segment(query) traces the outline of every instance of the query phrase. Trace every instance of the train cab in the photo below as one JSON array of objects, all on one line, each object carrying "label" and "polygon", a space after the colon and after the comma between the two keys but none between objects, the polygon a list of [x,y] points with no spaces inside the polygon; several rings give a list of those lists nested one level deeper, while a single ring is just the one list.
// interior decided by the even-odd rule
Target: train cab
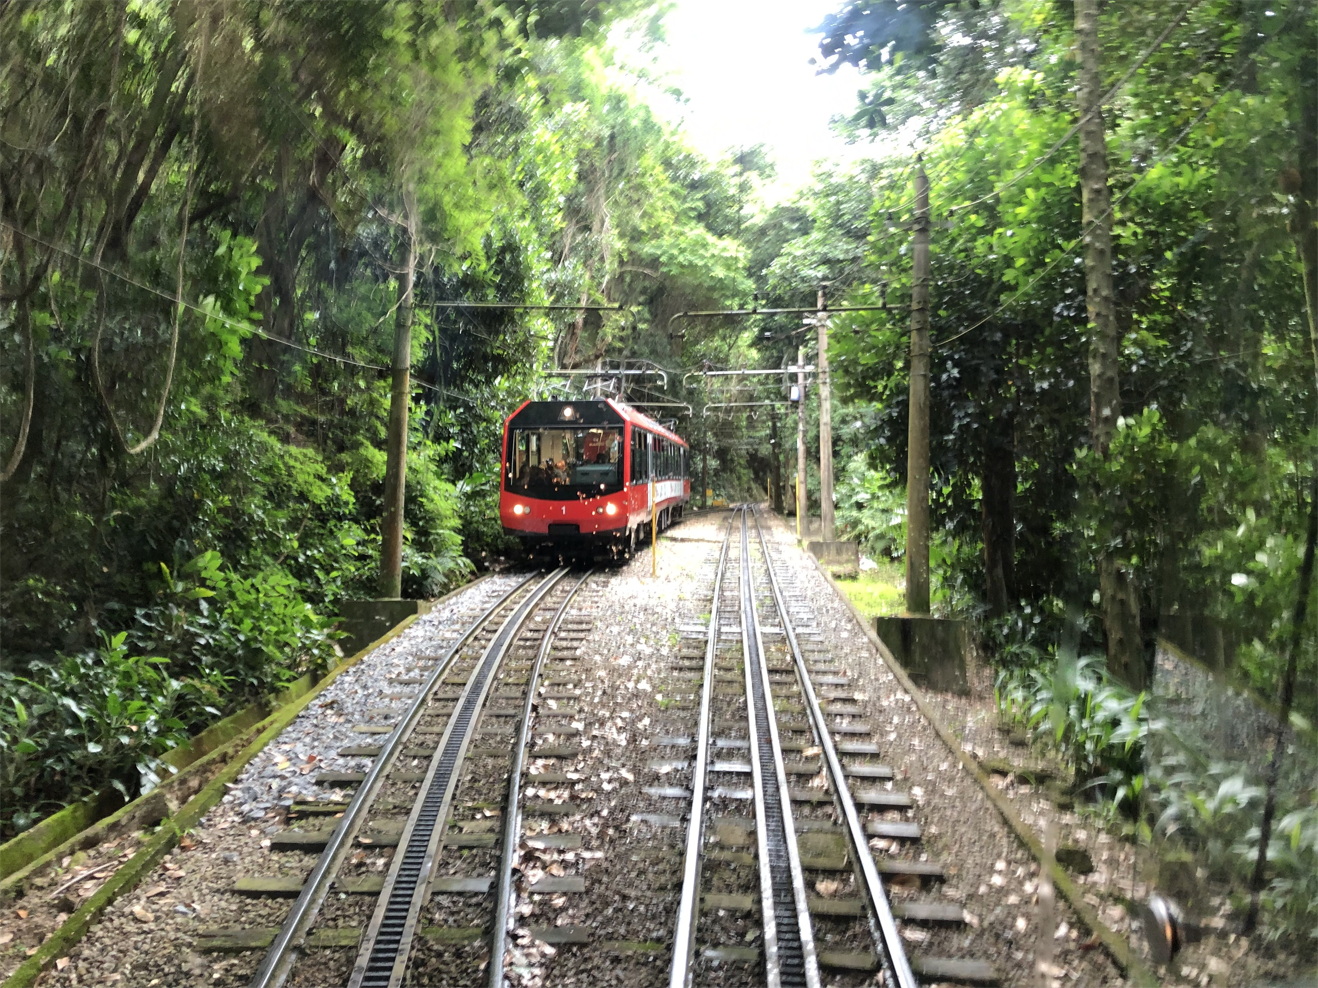
[{"label": "train cab", "polygon": [[690,495],[687,445],[679,436],[621,402],[588,399],[581,401],[527,401],[505,421],[499,517],[505,531],[518,537],[531,549],[548,546],[567,552],[577,551],[627,556],[648,534],[652,522],[662,529],[677,519]]}]

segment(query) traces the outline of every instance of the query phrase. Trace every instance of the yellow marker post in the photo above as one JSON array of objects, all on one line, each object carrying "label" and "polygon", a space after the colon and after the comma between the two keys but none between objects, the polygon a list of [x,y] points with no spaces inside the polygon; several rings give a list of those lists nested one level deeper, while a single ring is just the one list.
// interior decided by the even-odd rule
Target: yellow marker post
[{"label": "yellow marker post", "polygon": [[650,484],[650,497],[652,512],[652,576],[657,576],[657,500],[655,496],[655,483],[652,477]]}]

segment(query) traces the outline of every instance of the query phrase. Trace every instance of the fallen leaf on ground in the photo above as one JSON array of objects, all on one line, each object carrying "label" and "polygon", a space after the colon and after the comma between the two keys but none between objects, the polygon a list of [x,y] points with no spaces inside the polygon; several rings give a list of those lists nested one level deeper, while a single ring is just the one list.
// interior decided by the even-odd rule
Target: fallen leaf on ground
[{"label": "fallen leaf on ground", "polygon": [[155,919],[154,914],[139,906],[134,906],[131,910],[132,915],[141,922],[146,923],[151,923]]},{"label": "fallen leaf on ground", "polygon": [[836,895],[842,887],[841,881],[831,880],[820,880],[815,883],[816,890],[821,896],[828,897]]}]

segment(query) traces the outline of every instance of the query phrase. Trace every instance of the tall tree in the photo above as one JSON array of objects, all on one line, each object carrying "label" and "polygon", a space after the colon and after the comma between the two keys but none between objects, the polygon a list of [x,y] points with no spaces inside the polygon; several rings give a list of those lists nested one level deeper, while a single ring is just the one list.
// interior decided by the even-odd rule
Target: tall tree
[{"label": "tall tree", "polygon": [[[1118,328],[1112,269],[1112,209],[1103,114],[1098,11],[1098,0],[1074,0],[1075,31],[1079,58],[1077,73],[1077,103],[1079,115],[1080,167],[1085,249],[1086,305],[1089,325],[1090,427],[1092,450],[1101,459],[1107,459],[1122,409],[1119,376],[1121,335]],[[1099,549],[1099,582],[1109,668],[1134,688],[1142,689],[1148,680],[1141,630],[1139,593],[1126,559],[1111,545]],[[1097,503],[1107,505],[1116,493],[1099,485],[1091,492]]]}]

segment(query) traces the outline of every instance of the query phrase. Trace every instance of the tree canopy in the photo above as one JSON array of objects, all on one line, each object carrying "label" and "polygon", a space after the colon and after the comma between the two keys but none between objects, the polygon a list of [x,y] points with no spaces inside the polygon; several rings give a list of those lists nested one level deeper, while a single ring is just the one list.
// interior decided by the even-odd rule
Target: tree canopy
[{"label": "tree canopy", "polygon": [[[391,372],[408,369],[402,593],[434,596],[507,550],[495,513],[500,419],[523,398],[563,392],[549,372],[629,363],[668,371],[670,389],[635,383],[627,397],[693,407],[683,422],[713,489],[742,498],[791,487],[789,406],[778,374],[716,385],[680,383],[691,370],[787,368],[814,345],[799,316],[757,310],[811,308],[822,283],[830,304],[875,307],[831,317],[839,512],[874,553],[901,554],[899,491],[905,479],[913,187],[917,156],[931,183],[931,429],[936,607],[977,619],[999,665],[1028,664],[1062,640],[1102,652],[1100,572],[1113,565],[1129,580],[1142,645],[1182,618],[1230,630],[1242,681],[1271,696],[1297,634],[1300,713],[1318,717],[1313,618],[1292,626],[1314,482],[1318,352],[1318,7],[1307,0],[1108,4],[1097,21],[1098,117],[1078,109],[1075,5],[1063,0],[879,0],[843,3],[819,26],[821,67],[858,65],[867,85],[845,129],[859,141],[878,134],[867,160],[820,167],[810,185],[784,201],[760,201],[774,164],[762,146],[734,148],[712,161],[656,110],[608,38],[623,28],[658,36],[663,10],[636,0],[337,1],[47,0],[0,4],[0,681],[1,827],[12,832],[110,775],[127,791],[151,783],[161,749],[188,731],[330,659],[337,604],[374,591],[385,491]],[[1115,402],[1093,397],[1084,250],[1099,223],[1110,229]],[[1086,218],[1080,134],[1101,116],[1110,207]],[[747,318],[690,318],[689,313],[755,307]]]}]

